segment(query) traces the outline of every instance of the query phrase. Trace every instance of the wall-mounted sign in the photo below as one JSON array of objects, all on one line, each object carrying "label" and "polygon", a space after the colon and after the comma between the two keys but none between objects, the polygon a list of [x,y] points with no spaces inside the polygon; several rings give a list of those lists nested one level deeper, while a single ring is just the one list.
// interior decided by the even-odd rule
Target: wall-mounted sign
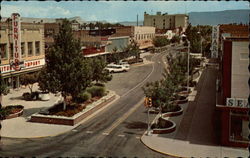
[{"label": "wall-mounted sign", "polygon": [[211,50],[211,57],[214,58],[218,58],[218,50],[219,36],[219,26],[213,26],[212,29],[212,42],[210,50]]},{"label": "wall-mounted sign", "polygon": [[235,107],[249,108],[249,104],[247,99],[237,98],[227,98],[227,104],[225,105]]},{"label": "wall-mounted sign", "polygon": [[[30,68],[41,66],[45,65],[45,59],[37,59],[39,60],[24,61],[23,63],[22,70],[24,70]],[[11,72],[15,71],[14,67],[8,64],[9,65],[6,65],[0,66],[0,69],[2,74],[5,73]],[[20,65],[19,67],[21,67]]]},{"label": "wall-mounted sign", "polygon": [[17,13],[13,13],[12,16],[12,29],[13,45],[13,55],[14,59],[13,64],[13,69],[17,71],[20,70],[21,53],[21,32],[20,28],[21,30],[20,15]]}]

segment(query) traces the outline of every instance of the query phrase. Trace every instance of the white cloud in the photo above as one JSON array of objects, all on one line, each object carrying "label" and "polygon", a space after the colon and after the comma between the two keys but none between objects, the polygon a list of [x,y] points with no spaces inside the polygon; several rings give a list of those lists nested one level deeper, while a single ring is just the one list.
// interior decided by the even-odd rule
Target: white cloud
[{"label": "white cloud", "polygon": [[45,7],[40,7],[39,5],[35,6],[25,5],[11,5],[5,4],[7,5],[2,5],[1,15],[4,17],[10,17],[12,13],[18,13],[23,17],[41,17],[39,18],[46,17],[52,17],[50,18],[57,17],[68,17],[72,16],[72,14],[70,10],[65,9],[61,7],[56,6],[56,7],[51,6]]}]

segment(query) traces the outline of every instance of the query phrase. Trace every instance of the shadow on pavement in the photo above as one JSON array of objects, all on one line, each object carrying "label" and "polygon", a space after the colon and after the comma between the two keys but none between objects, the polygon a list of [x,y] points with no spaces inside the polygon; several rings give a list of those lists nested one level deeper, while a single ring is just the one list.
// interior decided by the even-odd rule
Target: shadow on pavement
[{"label": "shadow on pavement", "polygon": [[125,126],[126,128],[131,129],[147,129],[148,126],[147,123],[142,122],[138,121],[133,121],[135,122],[125,122],[126,125]]},{"label": "shadow on pavement", "polygon": [[24,114],[20,116],[22,117],[26,117],[24,118],[31,116],[31,115],[40,111],[41,111],[42,108],[31,108],[29,109],[24,109],[23,113]]},{"label": "shadow on pavement", "polygon": [[[183,116],[179,125],[179,128],[175,132],[169,135],[173,135],[174,139],[186,141],[193,144],[212,145],[219,145],[219,131],[218,126],[216,122],[216,117],[217,119],[215,108],[215,96],[216,88],[215,86],[217,70],[213,68],[206,68],[202,74],[200,79],[197,85],[197,94],[194,100],[189,102],[189,104],[185,112],[182,114]],[[168,135],[157,135],[160,137],[168,137]]]}]

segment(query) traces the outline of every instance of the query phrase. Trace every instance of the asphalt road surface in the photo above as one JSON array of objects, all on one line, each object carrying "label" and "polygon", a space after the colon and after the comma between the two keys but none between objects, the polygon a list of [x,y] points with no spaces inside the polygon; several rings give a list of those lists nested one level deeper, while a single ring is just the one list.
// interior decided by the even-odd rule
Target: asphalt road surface
[{"label": "asphalt road surface", "polygon": [[[162,58],[164,53],[152,55],[147,57],[150,60],[154,61],[154,63],[141,66],[132,66],[129,72],[113,74],[113,80],[106,85],[110,89],[116,91],[117,94],[121,96],[119,100],[118,100],[91,119],[82,124],[73,130],[64,134],[58,136],[36,139],[12,139],[2,138],[2,142],[0,154],[2,157],[7,156],[43,157],[74,156],[107,157],[111,156],[114,157],[168,157],[154,151],[153,151],[145,146],[140,140],[141,135],[147,130],[147,113],[142,101],[144,95],[141,87],[147,82],[158,80],[162,77],[163,69],[163,65]],[[150,114],[150,120],[152,121],[155,116],[154,114]]]}]

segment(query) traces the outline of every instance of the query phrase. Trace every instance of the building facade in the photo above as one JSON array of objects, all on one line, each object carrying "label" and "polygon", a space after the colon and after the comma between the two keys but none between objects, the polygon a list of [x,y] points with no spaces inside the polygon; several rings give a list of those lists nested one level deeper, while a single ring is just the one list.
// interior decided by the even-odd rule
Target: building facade
[{"label": "building facade", "polygon": [[155,15],[150,15],[145,12],[144,13],[144,26],[152,26],[158,29],[166,29],[166,30],[178,28],[180,27],[185,31],[188,25],[188,15],[184,14],[176,14],[170,15],[166,13],[165,14],[161,14],[161,12],[157,12],[157,14]]},{"label": "building facade", "polygon": [[27,73],[38,71],[42,68],[43,65],[45,65],[45,53],[44,46],[45,48],[44,37],[44,25],[42,24],[26,23],[21,23],[21,61],[23,61],[23,65],[21,69],[19,70],[14,70],[12,63],[13,63],[13,45],[12,28],[11,21],[7,20],[9,21],[3,22],[1,22],[0,32],[1,34],[0,44],[1,56],[1,61],[2,61],[0,66],[2,75],[6,84],[10,87],[14,88],[18,88],[20,86],[19,79],[20,75]]},{"label": "building facade", "polygon": [[133,26],[132,38],[138,43],[139,47],[139,49],[145,49],[153,47],[153,40],[155,37],[155,27],[145,26]]},{"label": "building facade", "polygon": [[225,31],[224,27],[220,28],[220,59],[219,73],[217,81],[217,98],[216,107],[219,112],[221,132],[221,144],[226,146],[245,147],[249,146],[248,134],[249,136],[249,128],[248,130],[249,119],[248,115],[249,107],[248,99],[249,93],[249,85],[248,87],[249,73],[248,69],[249,63],[249,40],[246,32],[233,29],[238,26],[231,26],[231,29]]}]

